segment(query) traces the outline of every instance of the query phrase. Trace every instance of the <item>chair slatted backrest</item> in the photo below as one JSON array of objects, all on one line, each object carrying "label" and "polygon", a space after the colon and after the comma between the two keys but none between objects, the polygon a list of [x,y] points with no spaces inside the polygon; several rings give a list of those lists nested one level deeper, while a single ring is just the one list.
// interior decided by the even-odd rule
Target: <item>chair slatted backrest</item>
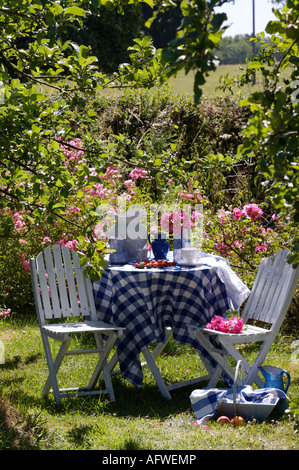
[{"label": "chair slatted backrest", "polygon": [[293,297],[299,277],[299,266],[296,270],[286,261],[290,250],[280,250],[275,256],[261,261],[255,281],[252,290],[245,307],[242,316],[245,320],[250,319],[258,320],[272,325],[277,323],[279,318],[279,324],[281,324],[286,314]]},{"label": "chair slatted backrest", "polygon": [[81,316],[90,316],[92,320],[96,320],[96,312],[90,282],[84,275],[79,259],[74,251],[65,246],[54,245],[53,247],[47,247],[43,252],[39,253],[35,260],[31,258],[30,262],[32,281],[35,299],[40,321],[43,325],[46,320]]}]

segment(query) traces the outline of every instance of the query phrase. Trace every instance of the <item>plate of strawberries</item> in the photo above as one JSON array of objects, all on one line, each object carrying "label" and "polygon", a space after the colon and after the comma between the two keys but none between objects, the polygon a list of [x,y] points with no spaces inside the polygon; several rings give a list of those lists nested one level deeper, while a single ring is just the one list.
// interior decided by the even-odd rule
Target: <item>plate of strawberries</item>
[{"label": "plate of strawberries", "polygon": [[176,261],[170,261],[165,259],[161,259],[157,260],[153,259],[154,260],[145,260],[144,262],[136,263],[134,264],[135,268],[139,269],[143,269],[160,268],[158,269],[176,266]]}]

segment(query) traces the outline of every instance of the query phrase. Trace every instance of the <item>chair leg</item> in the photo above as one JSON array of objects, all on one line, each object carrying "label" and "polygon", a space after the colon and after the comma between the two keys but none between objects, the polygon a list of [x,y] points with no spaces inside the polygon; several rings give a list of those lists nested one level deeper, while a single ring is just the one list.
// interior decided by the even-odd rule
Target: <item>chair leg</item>
[{"label": "chair leg", "polygon": [[115,371],[114,370],[118,362],[118,355],[116,350],[113,355],[108,364],[108,366],[110,373],[116,374],[120,372],[119,370]]},{"label": "chair leg", "polygon": [[223,371],[233,380],[234,380],[235,371],[232,368],[224,358],[223,355],[226,352],[221,350],[218,351],[217,349],[203,333],[199,330],[193,331],[193,335],[201,345],[217,363],[217,365],[211,376],[208,386],[210,388],[216,386],[217,382],[221,375]]},{"label": "chair leg", "polygon": [[210,379],[208,383],[207,388],[215,388],[217,384],[221,377],[222,371],[222,369],[220,365],[217,365],[214,369],[213,373],[211,374]]},{"label": "chair leg", "polygon": [[256,358],[255,363],[252,367],[236,349],[232,344],[227,343],[223,341],[221,341],[221,342],[230,355],[237,361],[241,360],[244,368],[244,370],[247,375],[245,382],[246,385],[252,385],[254,382],[260,388],[264,388],[264,383],[262,379],[258,376],[258,366],[256,365],[258,361],[258,358]]},{"label": "chair leg", "polygon": [[102,372],[103,379],[105,383],[105,386],[111,402],[113,402],[115,401],[115,397],[113,385],[112,383],[110,370],[107,364],[106,364],[103,369],[103,374]]},{"label": "chair leg", "polygon": [[57,379],[57,374],[63,359],[69,347],[71,341],[71,337],[67,337],[62,343],[54,362],[48,336],[42,335],[47,363],[49,372],[49,375],[46,382],[42,392],[42,396],[46,396],[49,392],[52,385],[53,394],[56,403],[61,403],[60,393],[58,384]]},{"label": "chair leg", "polygon": [[[104,351],[100,355],[98,362],[90,379],[89,383],[87,387],[88,389],[93,390],[102,372],[106,372],[103,375],[106,384],[107,390],[111,398],[111,401],[114,401],[114,393],[111,380],[111,375],[109,366],[107,364],[108,357],[115,343],[117,337],[117,333],[111,333],[106,343]],[[96,340],[97,344],[101,344],[102,342],[99,336],[96,334]]]}]

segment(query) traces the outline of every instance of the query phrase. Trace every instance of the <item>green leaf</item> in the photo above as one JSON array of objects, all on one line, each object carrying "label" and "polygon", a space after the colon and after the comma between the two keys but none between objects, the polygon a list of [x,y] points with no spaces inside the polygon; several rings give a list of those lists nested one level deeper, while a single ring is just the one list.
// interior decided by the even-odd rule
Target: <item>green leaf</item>
[{"label": "green leaf", "polygon": [[285,34],[285,26],[279,21],[270,20],[266,26],[265,31],[269,34],[273,34],[278,33]]},{"label": "green leaf", "polygon": [[31,127],[32,133],[35,134],[39,134],[41,132],[41,128],[35,124],[33,123]]},{"label": "green leaf", "polygon": [[84,9],[74,6],[73,6],[65,9],[64,14],[65,16],[70,15],[79,16],[83,17],[86,16],[86,13]]},{"label": "green leaf", "polygon": [[51,11],[56,15],[60,15],[63,11],[63,7],[59,4],[55,2],[53,2],[50,8],[49,7],[50,11]]}]

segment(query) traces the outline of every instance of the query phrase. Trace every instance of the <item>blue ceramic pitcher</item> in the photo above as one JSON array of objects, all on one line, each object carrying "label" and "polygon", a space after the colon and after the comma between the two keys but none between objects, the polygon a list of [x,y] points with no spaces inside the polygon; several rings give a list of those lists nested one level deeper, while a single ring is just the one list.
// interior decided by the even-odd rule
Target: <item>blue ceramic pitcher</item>
[{"label": "blue ceramic pitcher", "polygon": [[[149,233],[148,238],[155,259],[166,259],[170,246],[168,241],[166,238],[167,234],[165,233],[162,232],[158,233]],[[154,235],[154,240],[151,240],[151,235]]]},{"label": "blue ceramic pitcher", "polygon": [[[286,393],[289,387],[290,381],[290,374],[286,371],[276,367],[268,366],[259,367],[260,372],[261,372],[265,379],[265,388],[274,388],[279,389]],[[275,412],[280,416],[284,413],[287,408],[287,398],[280,398],[275,408]],[[285,373],[286,377],[286,385],[284,385],[284,377],[283,377]]]},{"label": "blue ceramic pitcher", "polygon": [[[288,387],[289,389],[290,379],[290,374],[286,371],[276,367],[268,366],[262,366],[264,367],[259,367],[260,372],[261,372],[265,379],[265,388],[276,388],[281,390],[285,393],[287,393]],[[284,384],[284,375],[286,375],[286,384]]]}]

